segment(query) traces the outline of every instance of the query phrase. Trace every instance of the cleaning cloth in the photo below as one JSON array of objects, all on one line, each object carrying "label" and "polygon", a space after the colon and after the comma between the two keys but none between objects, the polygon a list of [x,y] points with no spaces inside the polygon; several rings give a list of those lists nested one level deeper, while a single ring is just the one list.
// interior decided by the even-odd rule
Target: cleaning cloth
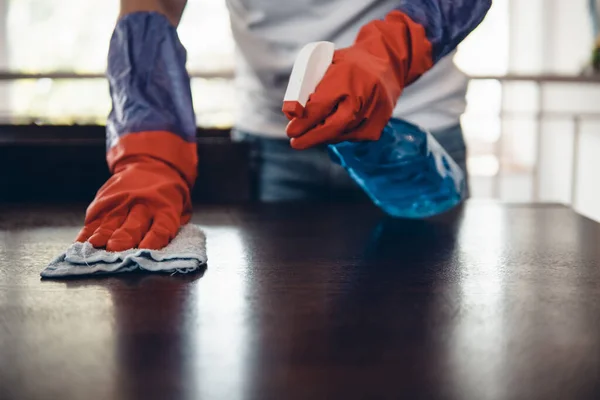
[{"label": "cleaning cloth", "polygon": [[77,242],[73,244],[61,255],[53,261],[40,273],[43,278],[58,278],[98,274],[113,274],[141,270],[152,272],[181,273],[193,272],[204,267],[207,261],[206,248],[206,240],[204,232],[197,226],[192,224],[187,224],[181,228],[175,238],[167,246],[160,250],[132,249],[120,252],[109,252],[105,250],[94,248],[89,242]]}]

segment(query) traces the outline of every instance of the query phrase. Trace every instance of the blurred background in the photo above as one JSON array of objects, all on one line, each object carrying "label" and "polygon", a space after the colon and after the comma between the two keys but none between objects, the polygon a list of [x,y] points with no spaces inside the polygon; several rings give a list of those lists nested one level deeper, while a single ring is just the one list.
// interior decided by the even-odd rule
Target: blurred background
[{"label": "blurred background", "polygon": [[[512,202],[558,202],[572,205],[579,212],[600,220],[600,191],[597,187],[595,171],[600,171],[600,91],[600,79],[581,75],[592,54],[593,40],[587,0],[494,0],[492,9],[483,23],[460,47],[456,60],[457,65],[472,77],[468,93],[468,108],[462,120],[468,141],[473,196],[479,198],[495,198]],[[0,0],[0,122],[6,125],[103,125],[110,106],[107,83],[103,77],[108,46],[118,9],[118,1],[96,0]],[[234,47],[224,0],[190,0],[179,30],[181,39],[188,51],[188,68],[193,77],[192,89],[199,127],[208,129],[231,127],[235,96],[232,83]]]}]

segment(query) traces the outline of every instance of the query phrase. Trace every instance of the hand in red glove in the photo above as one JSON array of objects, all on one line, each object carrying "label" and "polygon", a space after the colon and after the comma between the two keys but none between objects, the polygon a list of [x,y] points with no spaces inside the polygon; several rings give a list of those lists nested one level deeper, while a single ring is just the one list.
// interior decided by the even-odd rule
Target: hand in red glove
[{"label": "hand in red glove", "polygon": [[146,132],[127,135],[121,139],[119,144],[109,152],[108,160],[113,175],[98,192],[95,199],[88,208],[84,226],[76,241],[88,241],[96,248],[105,248],[109,251],[121,251],[133,248],[159,249],[164,247],[172,240],[179,230],[180,226],[189,222],[192,212],[190,193],[196,174],[196,146],[168,132]]},{"label": "hand in red glove", "polygon": [[291,119],[286,131],[291,140],[291,146],[296,149],[305,149],[320,144],[347,141],[378,140],[382,131],[390,118],[396,103],[404,87],[411,83],[432,67],[431,45],[426,36],[424,28],[399,11],[393,11],[382,21],[372,21],[361,29],[355,43],[350,47],[338,50],[334,53],[333,62],[315,91],[310,97],[301,115],[297,115],[293,107],[289,108],[284,104],[283,112]]}]

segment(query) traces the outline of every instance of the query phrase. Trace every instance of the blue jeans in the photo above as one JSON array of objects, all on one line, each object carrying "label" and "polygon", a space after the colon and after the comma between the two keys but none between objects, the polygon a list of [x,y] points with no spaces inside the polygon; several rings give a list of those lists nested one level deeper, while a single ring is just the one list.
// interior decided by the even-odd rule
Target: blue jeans
[{"label": "blue jeans", "polygon": [[[326,145],[300,151],[291,148],[287,139],[277,139],[259,136],[244,132],[234,130],[231,137],[237,141],[243,141],[249,143],[251,150],[252,169],[254,173],[257,192],[256,197],[263,202],[312,201],[368,201],[367,197],[359,186],[352,180],[344,169],[330,160]],[[466,173],[466,148],[461,127],[458,125],[448,129],[432,133],[449,154]]]}]

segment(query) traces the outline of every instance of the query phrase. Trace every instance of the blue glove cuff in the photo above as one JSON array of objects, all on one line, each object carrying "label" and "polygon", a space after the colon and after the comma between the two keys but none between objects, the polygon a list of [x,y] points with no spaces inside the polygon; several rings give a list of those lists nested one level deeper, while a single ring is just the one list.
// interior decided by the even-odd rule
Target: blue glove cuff
[{"label": "blue glove cuff", "polygon": [[432,46],[432,57],[434,64],[455,49],[469,33],[481,23],[491,6],[492,0],[401,0],[397,9],[425,28],[426,35]]},{"label": "blue glove cuff", "polygon": [[112,101],[112,109],[107,120],[107,148],[111,148],[118,143],[121,136],[132,133],[142,134],[147,131],[167,131],[177,135],[190,143],[196,140],[196,123],[193,108],[189,76],[185,68],[187,55],[185,50],[178,37],[176,29],[163,14],[152,12],[140,12],[127,15],[118,21],[110,42],[107,73]]}]

